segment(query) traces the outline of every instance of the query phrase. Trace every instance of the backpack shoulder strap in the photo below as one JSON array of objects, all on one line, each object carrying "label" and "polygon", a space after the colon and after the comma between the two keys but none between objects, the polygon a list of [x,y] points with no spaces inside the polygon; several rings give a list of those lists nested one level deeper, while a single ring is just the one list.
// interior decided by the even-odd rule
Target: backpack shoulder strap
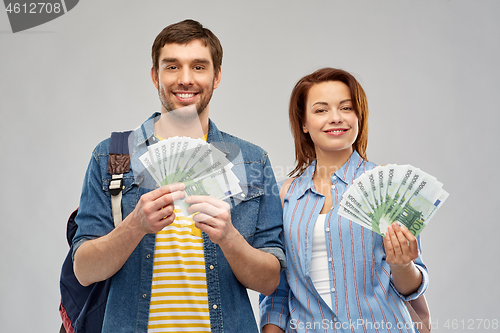
[{"label": "backpack shoulder strap", "polygon": [[288,179],[284,181],[280,189],[280,196],[282,207],[284,204],[284,199],[286,195],[291,184],[295,178],[288,178]]},{"label": "backpack shoulder strap", "polygon": [[123,174],[129,172],[130,166],[130,159],[128,138],[132,131],[128,131],[124,132],[112,132],[109,149],[108,171],[112,176],[109,187],[109,189],[111,196],[112,212],[115,228],[122,220],[122,211],[121,207],[122,191],[124,187]]}]

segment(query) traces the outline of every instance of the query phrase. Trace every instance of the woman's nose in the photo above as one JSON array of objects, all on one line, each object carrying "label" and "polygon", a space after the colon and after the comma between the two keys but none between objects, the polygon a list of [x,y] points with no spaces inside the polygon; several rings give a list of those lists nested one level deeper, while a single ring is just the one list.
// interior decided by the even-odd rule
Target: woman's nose
[{"label": "woman's nose", "polygon": [[343,119],[341,113],[342,112],[338,112],[340,111],[335,109],[330,112],[329,119],[328,119],[330,123],[342,123],[343,121]]}]

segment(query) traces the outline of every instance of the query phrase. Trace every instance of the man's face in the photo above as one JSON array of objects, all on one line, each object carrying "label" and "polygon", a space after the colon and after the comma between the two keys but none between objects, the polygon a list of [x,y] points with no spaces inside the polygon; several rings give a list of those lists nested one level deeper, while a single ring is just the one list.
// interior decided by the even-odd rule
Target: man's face
[{"label": "man's face", "polygon": [[[161,50],[159,58],[159,66],[157,74],[152,68],[151,73],[154,85],[158,90],[159,96],[162,106],[162,113],[168,112],[182,108],[178,113],[184,117],[198,116],[204,112],[208,112],[209,103],[214,89],[216,89],[220,83],[221,73],[214,73],[214,67],[209,48],[203,44],[200,40],[194,40],[187,44],[166,44]],[[187,106],[195,106],[197,113],[192,112],[192,108],[185,108]]]}]

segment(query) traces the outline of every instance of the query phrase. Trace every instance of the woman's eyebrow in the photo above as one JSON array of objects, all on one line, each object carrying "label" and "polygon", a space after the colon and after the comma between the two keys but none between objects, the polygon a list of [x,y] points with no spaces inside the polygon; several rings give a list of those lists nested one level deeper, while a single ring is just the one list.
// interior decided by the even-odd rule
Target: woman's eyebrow
[{"label": "woman's eyebrow", "polygon": [[328,106],[328,103],[326,102],[319,101],[312,104],[314,105],[312,106],[317,105],[324,105]]}]

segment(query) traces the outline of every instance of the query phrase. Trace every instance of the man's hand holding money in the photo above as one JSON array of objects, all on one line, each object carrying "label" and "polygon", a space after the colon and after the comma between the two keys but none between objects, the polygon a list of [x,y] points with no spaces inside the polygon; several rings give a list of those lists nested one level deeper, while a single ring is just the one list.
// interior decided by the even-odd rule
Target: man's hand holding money
[{"label": "man's hand holding money", "polygon": [[238,232],[234,227],[231,222],[230,206],[227,202],[208,196],[193,195],[186,198],[186,202],[191,205],[187,210],[189,214],[193,214],[193,221],[195,222],[195,226],[208,235],[212,242],[219,245],[233,235]]},{"label": "man's hand holding money", "polygon": [[175,218],[174,207],[174,201],[183,198],[185,195],[184,190],[186,185],[182,183],[177,183],[169,185],[163,186],[141,196],[132,214],[132,220],[143,234],[156,233],[173,222]]},{"label": "man's hand holding money", "polygon": [[133,212],[126,217],[121,223],[108,234],[98,238],[90,240],[82,244],[75,253],[74,266],[75,275],[82,285],[87,286],[95,282],[104,280],[114,275],[124,264],[139,243],[143,238],[145,234],[154,233],[161,230],[167,225],[173,222],[175,215],[173,211],[174,207],[174,201],[185,196],[184,190],[185,184],[178,183],[162,187],[142,195]]},{"label": "man's hand holding money", "polygon": [[186,202],[191,205],[187,209],[189,214],[196,213],[192,216],[196,226],[208,235],[213,243],[219,245],[232,269],[233,272],[237,279],[246,287],[267,295],[271,294],[276,288],[279,282],[279,276],[280,266],[279,262],[275,256],[269,253],[264,252],[251,246],[233,225],[231,221],[230,207],[227,202],[208,196],[193,195],[186,198]]}]

